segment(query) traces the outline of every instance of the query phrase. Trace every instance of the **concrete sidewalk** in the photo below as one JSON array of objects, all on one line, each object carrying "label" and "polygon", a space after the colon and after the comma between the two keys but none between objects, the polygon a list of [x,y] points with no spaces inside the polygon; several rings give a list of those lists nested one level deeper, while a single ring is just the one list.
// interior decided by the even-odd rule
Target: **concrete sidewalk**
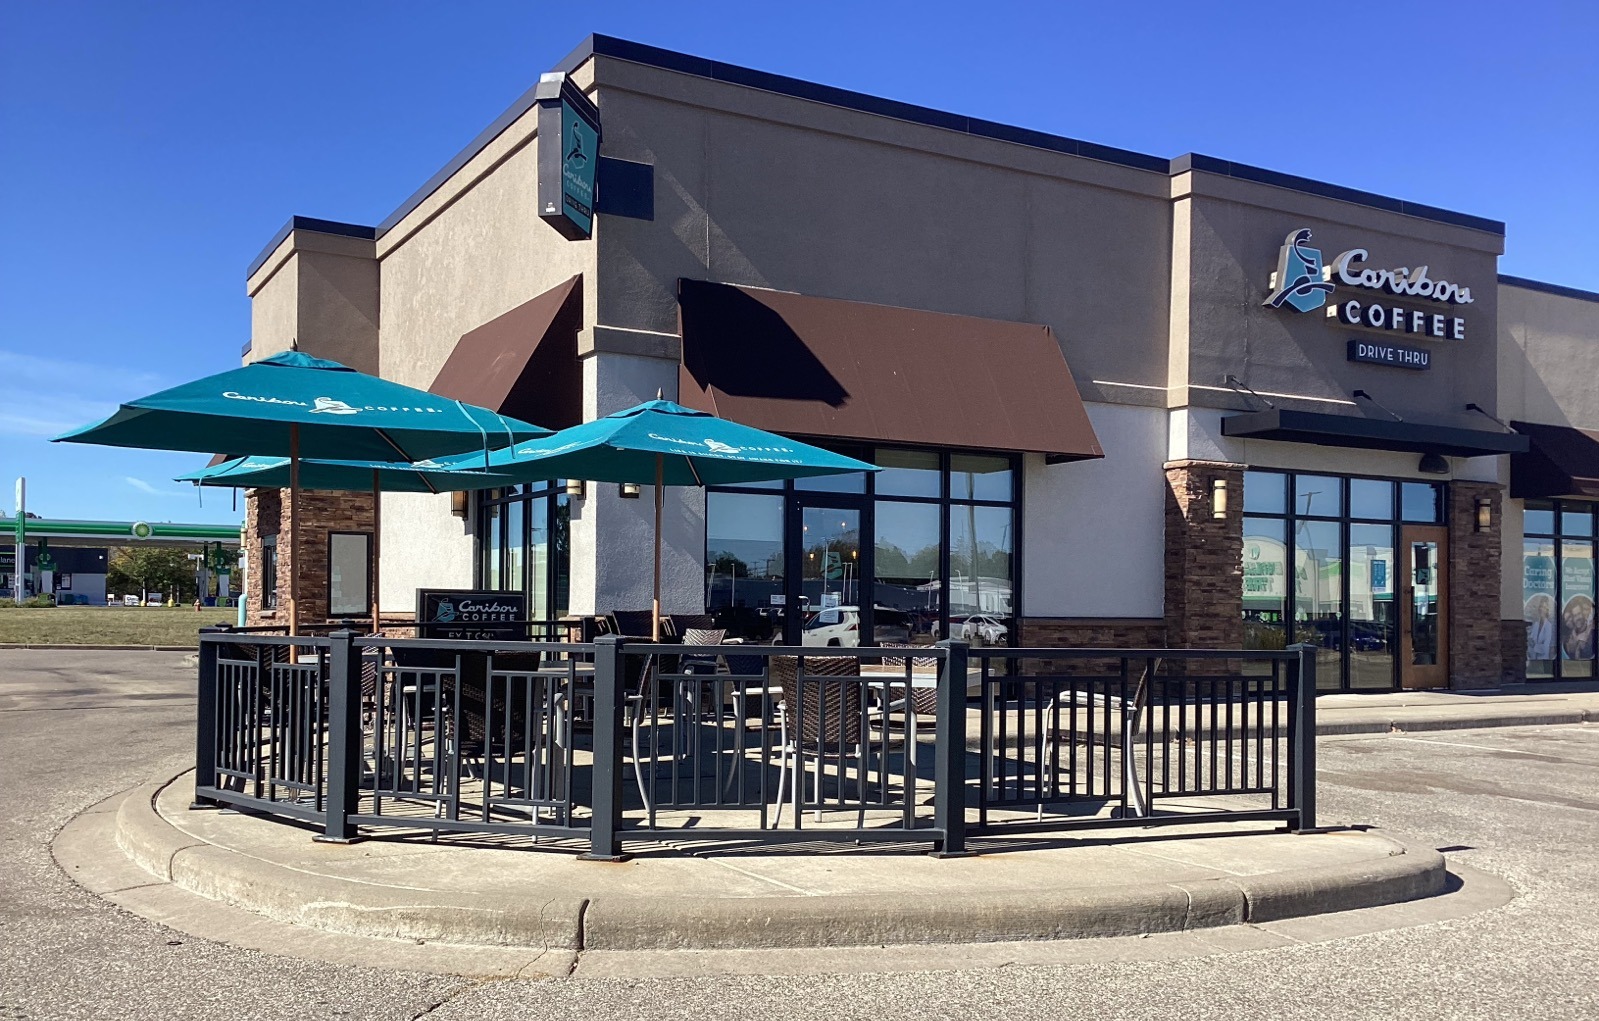
[{"label": "concrete sidewalk", "polygon": [[1430,847],[1412,847],[1372,830],[1289,835],[1259,825],[1215,824],[1147,829],[1136,825],[1064,838],[984,838],[970,842],[982,853],[966,860],[933,860],[920,847],[811,844],[785,850],[660,844],[635,846],[630,860],[617,864],[578,861],[570,850],[533,848],[525,838],[507,838],[504,847],[430,842],[424,835],[340,845],[314,843],[313,830],[251,815],[188,810],[192,779],[186,774],[165,785],[135,789],[74,820],[57,841],[57,859],[92,888],[95,869],[80,871],[113,840],[153,886],[165,884],[274,919],[318,930],[404,940],[575,951],[849,946],[1095,937],[1192,930],[1396,903],[1441,893],[1446,886],[1445,860]]},{"label": "concrete sidewalk", "polygon": [[1599,685],[1576,681],[1473,691],[1416,691],[1328,694],[1317,698],[1317,730],[1320,735],[1379,733],[1394,731],[1423,731],[1553,724],[1599,723]]}]

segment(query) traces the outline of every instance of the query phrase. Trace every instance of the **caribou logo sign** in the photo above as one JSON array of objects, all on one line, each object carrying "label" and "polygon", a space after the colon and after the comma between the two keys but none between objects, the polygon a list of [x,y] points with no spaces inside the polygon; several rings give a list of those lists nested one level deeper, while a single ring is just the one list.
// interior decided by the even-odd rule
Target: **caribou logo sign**
[{"label": "caribou logo sign", "polygon": [[1285,304],[1301,313],[1310,312],[1323,306],[1336,285],[1322,278],[1323,265],[1321,251],[1305,245],[1313,237],[1310,230],[1302,228],[1291,232],[1285,239],[1279,255],[1278,268],[1271,281],[1272,292],[1263,304],[1278,309]]}]

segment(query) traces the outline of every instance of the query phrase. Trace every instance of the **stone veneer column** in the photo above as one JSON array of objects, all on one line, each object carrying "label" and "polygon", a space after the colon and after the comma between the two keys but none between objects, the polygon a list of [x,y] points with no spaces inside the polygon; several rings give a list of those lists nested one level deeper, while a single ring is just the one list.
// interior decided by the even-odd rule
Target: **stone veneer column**
[{"label": "stone veneer column", "polygon": [[[374,520],[373,495],[367,492],[302,491],[299,495],[299,550],[290,549],[289,511],[292,499],[287,490],[252,490],[248,496],[244,547],[249,558],[249,626],[286,624],[290,572],[300,569],[298,599],[301,625],[319,625],[328,618],[329,536],[331,532],[372,532]],[[262,611],[262,575],[259,569],[263,537],[278,534],[278,610]]]},{"label": "stone veneer column", "polygon": [[[1458,481],[1449,484],[1447,519],[1450,546],[1449,601],[1450,688],[1459,689],[1494,687],[1501,683],[1504,667],[1504,628],[1501,622],[1502,505],[1503,487],[1493,483]],[[1493,523],[1487,532],[1476,532],[1476,505],[1479,498],[1489,499]]]},{"label": "stone veneer column", "polygon": [[[1165,522],[1165,618],[1168,644],[1174,648],[1241,648],[1243,641],[1242,606],[1242,465],[1190,460],[1169,462],[1165,466],[1168,487]],[[1228,499],[1225,517],[1213,516],[1212,486],[1217,478],[1226,481]]]}]

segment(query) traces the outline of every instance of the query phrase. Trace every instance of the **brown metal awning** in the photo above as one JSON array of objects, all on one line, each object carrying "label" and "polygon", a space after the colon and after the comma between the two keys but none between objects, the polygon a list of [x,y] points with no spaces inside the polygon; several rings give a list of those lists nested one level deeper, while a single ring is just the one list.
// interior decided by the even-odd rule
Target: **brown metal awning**
[{"label": "brown metal awning", "polygon": [[582,275],[574,277],[463,335],[428,390],[550,428],[563,428],[582,422],[582,371],[577,352],[577,340],[582,320]]},{"label": "brown metal awning", "polygon": [[1567,496],[1599,498],[1599,433],[1572,427],[1512,421],[1511,426],[1530,440],[1530,450],[1512,456],[1510,495],[1514,498],[1542,499]]},{"label": "brown metal awning", "polygon": [[683,279],[678,282],[682,344],[680,402],[736,421],[784,434],[1005,451],[1040,452],[1062,461],[1104,456],[1057,340],[1048,326],[985,319]]}]

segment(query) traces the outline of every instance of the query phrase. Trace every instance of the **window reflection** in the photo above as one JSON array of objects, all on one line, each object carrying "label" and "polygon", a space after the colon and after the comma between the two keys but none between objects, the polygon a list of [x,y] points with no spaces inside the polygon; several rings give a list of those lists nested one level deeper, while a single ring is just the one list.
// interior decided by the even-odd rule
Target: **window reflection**
[{"label": "window reflection", "polygon": [[989,645],[1009,644],[1009,633],[1012,628],[1012,512],[1009,508],[970,505],[950,507],[950,574],[947,597],[951,637]]},{"label": "window reflection", "polygon": [[951,499],[971,499],[997,501],[1009,501],[1013,496],[1011,467],[1009,459],[1001,457],[963,454],[955,454],[951,456],[950,493]]},{"label": "window reflection", "polygon": [[[1350,687],[1358,689],[1387,689],[1393,686],[1395,649],[1397,640],[1394,586],[1396,566],[1393,525],[1350,525],[1349,566],[1350,580],[1349,637]],[[1392,514],[1391,494],[1388,514]]]},{"label": "window reflection", "polygon": [[706,552],[706,609],[724,622],[733,636],[769,640],[781,625],[784,579],[783,495],[711,492],[706,497],[707,539]]},{"label": "window reflection", "polygon": [[1244,521],[1242,573],[1243,577],[1244,649],[1276,650],[1286,648],[1284,627],[1288,587],[1284,523],[1280,520],[1246,517]]},{"label": "window reflection", "polygon": [[940,457],[936,452],[887,448],[879,448],[875,453],[875,463],[883,469],[875,477],[875,490],[878,496],[897,496],[935,498],[941,497]]},{"label": "window reflection", "polygon": [[916,642],[922,644],[932,643],[941,615],[942,588],[939,582],[940,558],[940,510],[937,504],[901,503],[881,500],[876,506],[874,605],[874,636],[878,643]]},{"label": "window reflection", "polygon": [[1295,640],[1317,646],[1318,688],[1335,688],[1340,687],[1343,603],[1342,595],[1343,569],[1341,527],[1337,522],[1301,521],[1295,531],[1294,568]]},{"label": "window reflection", "polygon": [[1296,475],[1294,479],[1295,514],[1306,516],[1333,517],[1341,516],[1343,507],[1342,492],[1342,480],[1335,477],[1304,475]]}]

